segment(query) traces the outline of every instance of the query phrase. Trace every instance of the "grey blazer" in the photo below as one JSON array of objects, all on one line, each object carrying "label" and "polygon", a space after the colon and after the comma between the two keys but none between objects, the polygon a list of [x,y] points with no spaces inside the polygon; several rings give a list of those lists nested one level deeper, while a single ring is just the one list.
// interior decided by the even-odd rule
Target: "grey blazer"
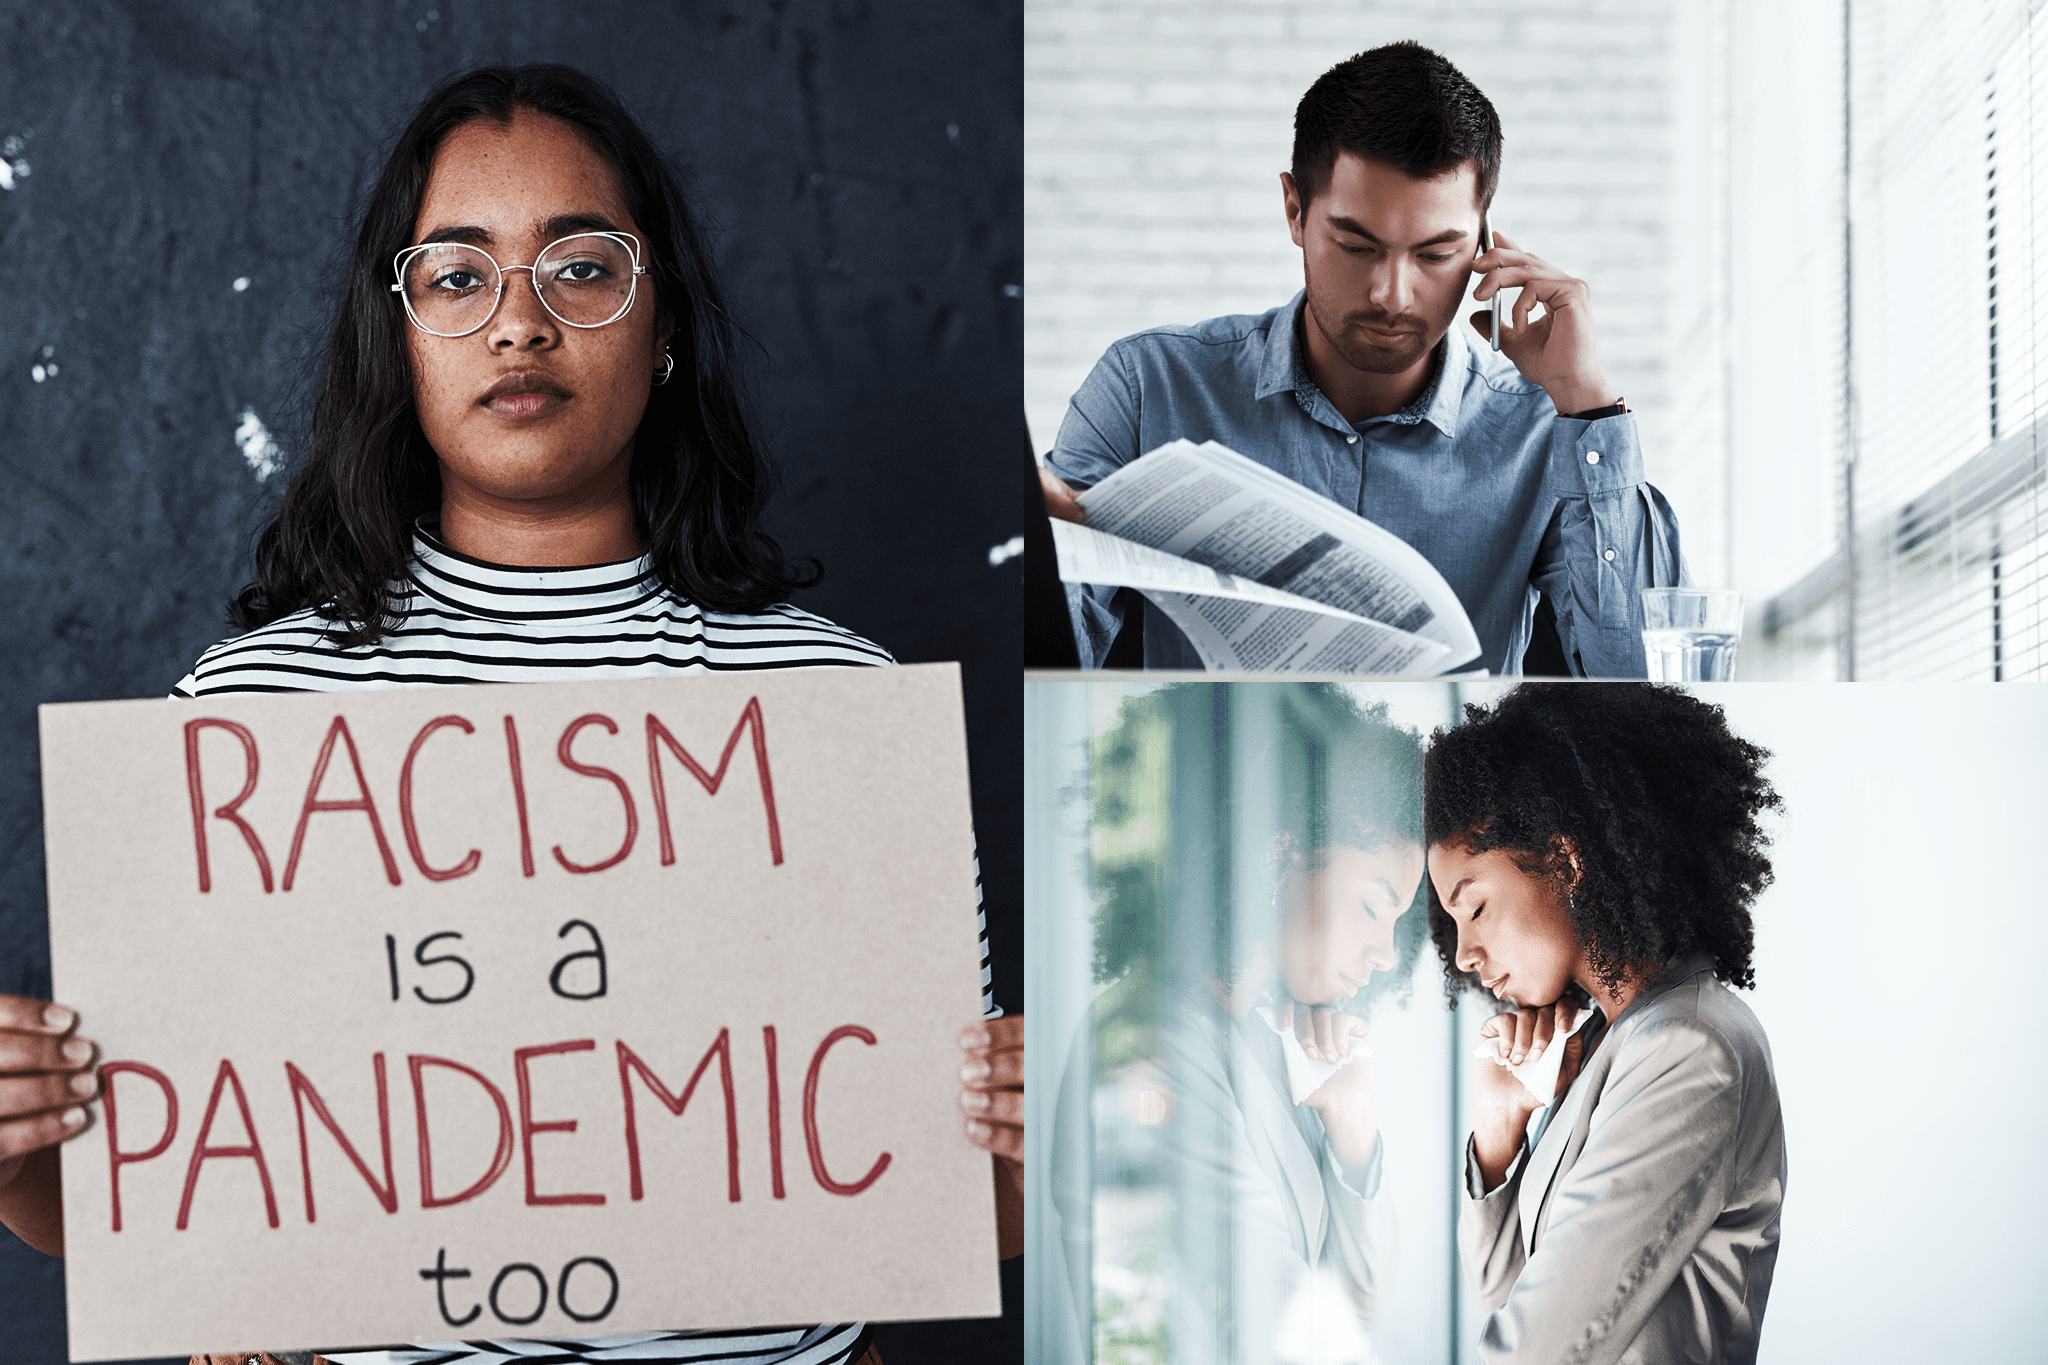
[{"label": "grey blazer", "polygon": [[1609,1026],[1570,1089],[1551,1104],[1532,1150],[1526,1143],[1501,1186],[1485,1194],[1471,1143],[1467,1147],[1467,1200],[1459,1224],[1460,1249],[1468,1284],[1487,1316],[1479,1356],[1490,1363],[1753,1362],[1776,1257],[1786,1168],[1781,1115],[1767,1040],[1751,1009],[1716,979],[1710,955],[1674,959]]}]

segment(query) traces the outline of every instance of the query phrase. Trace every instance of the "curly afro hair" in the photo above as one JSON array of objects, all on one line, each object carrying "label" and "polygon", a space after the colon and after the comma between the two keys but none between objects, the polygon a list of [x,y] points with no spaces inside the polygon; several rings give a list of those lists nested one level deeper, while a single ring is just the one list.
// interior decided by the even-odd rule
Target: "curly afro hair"
[{"label": "curly afro hair", "polygon": [[[1314,866],[1321,851],[1347,845],[1375,850],[1389,840],[1421,842],[1421,737],[1389,721],[1384,703],[1362,706],[1342,686],[1310,683],[1215,684],[1183,683],[1122,700],[1117,724],[1094,742],[1089,780],[1091,871],[1097,897],[1094,977],[1109,983],[1139,964],[1173,977],[1194,971],[1222,983],[1237,981],[1250,947],[1270,931],[1270,889],[1284,872]],[[1353,1003],[1360,1011],[1381,994],[1404,995],[1427,936],[1425,914],[1404,912],[1396,927],[1397,966],[1375,978]],[[1258,876],[1248,879],[1233,853],[1256,859]],[[1241,899],[1248,883],[1266,887],[1247,904]],[[1422,909],[1421,892],[1408,910]]]},{"label": "curly afro hair", "polygon": [[[1468,703],[1463,724],[1435,732],[1424,762],[1426,844],[1454,843],[1478,852],[1507,849],[1524,872],[1556,880],[1596,975],[1612,989],[1633,968],[1657,968],[1672,957],[1698,950],[1712,952],[1719,978],[1737,987],[1753,987],[1751,902],[1773,879],[1759,813],[1783,804],[1762,771],[1769,751],[1732,734],[1720,709],[1678,688],[1626,683],[1521,685],[1490,709]],[[1427,878],[1430,933],[1443,962],[1452,1006],[1461,989],[1479,989],[1478,980],[1455,967],[1457,930]]]}]

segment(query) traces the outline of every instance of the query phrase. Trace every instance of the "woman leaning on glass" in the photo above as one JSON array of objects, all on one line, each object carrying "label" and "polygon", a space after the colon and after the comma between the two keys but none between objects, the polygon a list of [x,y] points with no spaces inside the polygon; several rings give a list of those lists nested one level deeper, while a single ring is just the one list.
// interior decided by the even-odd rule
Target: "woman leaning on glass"
[{"label": "woman leaning on glass", "polygon": [[[327,343],[308,449],[257,548],[256,579],[228,609],[241,634],[208,650],[175,690],[180,696],[410,685],[667,676],[717,670],[892,664],[884,649],[784,600],[817,579],[815,565],[791,564],[760,529],[767,469],[736,384],[733,325],[697,224],[666,159],[609,90],[568,67],[482,68],[451,79],[429,95],[402,133],[366,202],[349,262],[349,281]],[[41,1251],[63,1254],[56,1145],[84,1130],[95,1098],[94,1049],[67,1008],[0,996],[0,1221]],[[962,1034],[966,1139],[993,1153],[1005,1255],[1021,1249],[1021,1019],[976,1022]],[[865,1326],[856,1323],[667,1337],[554,1341],[550,1360],[612,1360],[620,1350],[736,1365],[874,1359]],[[337,1361],[499,1360],[504,1351],[487,1346],[349,1353]]]},{"label": "woman leaning on glass", "polygon": [[[1720,710],[1678,689],[1604,685],[1523,685],[1491,709],[1468,705],[1464,724],[1435,736],[1424,764],[1430,927],[1453,990],[1484,989],[1513,1007],[1482,1026],[1493,1061],[1476,1064],[1459,1239],[1466,1280],[1485,1318],[1478,1356],[1497,1362],[1753,1361],[1776,1260],[1785,1180],[1784,1133],[1768,1042],[1753,1012],[1730,988],[1753,984],[1751,903],[1772,877],[1758,815],[1780,801],[1762,770],[1767,753],[1730,732]],[[1535,1094],[1508,1069],[1562,1047],[1556,1082]]]}]

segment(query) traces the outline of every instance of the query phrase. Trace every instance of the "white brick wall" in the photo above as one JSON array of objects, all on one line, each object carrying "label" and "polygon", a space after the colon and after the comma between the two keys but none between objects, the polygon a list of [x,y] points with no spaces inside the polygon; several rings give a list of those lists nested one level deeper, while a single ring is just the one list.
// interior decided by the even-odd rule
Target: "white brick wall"
[{"label": "white brick wall", "polygon": [[1300,288],[1300,255],[1288,237],[1277,176],[1290,162],[1293,108],[1312,81],[1335,62],[1382,43],[1410,37],[1445,54],[1490,97],[1502,117],[1506,151],[1493,220],[1519,242],[1590,282],[1606,372],[1640,413],[1654,479],[1670,426],[1665,362],[1669,261],[1672,0],[1452,0],[1340,3],[1299,0],[1029,0],[1026,9],[1026,407],[1036,448],[1049,448],[1069,397],[1110,342],[1145,327],[1270,308]]}]

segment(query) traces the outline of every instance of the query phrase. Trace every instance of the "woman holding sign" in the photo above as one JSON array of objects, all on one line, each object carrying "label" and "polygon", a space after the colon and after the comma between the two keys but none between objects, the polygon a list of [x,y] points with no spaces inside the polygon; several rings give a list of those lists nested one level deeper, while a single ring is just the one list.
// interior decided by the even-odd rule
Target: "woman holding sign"
[{"label": "woman holding sign", "polygon": [[[1680,690],[1616,684],[1586,687],[1522,686],[1492,709],[1468,705],[1464,724],[1436,736],[1425,762],[1431,929],[1453,989],[1483,988],[1515,1007],[1482,1027],[1497,1065],[1476,1066],[1459,1243],[1467,1280],[1487,1317],[1479,1348],[1486,1361],[1753,1360],[1777,1252],[1785,1167],[1782,1123],[1768,1045],[1755,1015],[1727,987],[1751,985],[1751,901],[1772,879],[1759,813],[1780,803],[1761,767],[1768,754],[1731,733],[1718,709]],[[1554,1079],[1538,1076],[1530,1063],[1562,1048]]]},{"label": "woman holding sign", "polygon": [[[309,447],[256,551],[256,578],[229,610],[243,634],[208,651],[175,691],[182,696],[436,684],[646,677],[737,670],[889,665],[884,649],[783,599],[817,579],[815,564],[790,563],[759,529],[768,480],[735,380],[735,334],[695,220],[666,159],[604,87],[567,67],[474,70],[437,88],[403,131],[365,206],[319,384]],[[0,1009],[0,1219],[36,1247],[62,1254],[54,1145],[83,1129],[94,1093],[93,1050],[64,1008],[7,997]],[[1021,1250],[1021,1020],[996,1018],[963,1033],[962,1103],[968,1140],[994,1153],[1005,1255]],[[860,1323],[635,1339],[634,1359],[746,1363],[852,1361],[871,1349]],[[598,1338],[559,1344],[553,1359],[607,1359],[618,1344]],[[401,1351],[347,1356],[396,1362],[425,1358]]]}]

